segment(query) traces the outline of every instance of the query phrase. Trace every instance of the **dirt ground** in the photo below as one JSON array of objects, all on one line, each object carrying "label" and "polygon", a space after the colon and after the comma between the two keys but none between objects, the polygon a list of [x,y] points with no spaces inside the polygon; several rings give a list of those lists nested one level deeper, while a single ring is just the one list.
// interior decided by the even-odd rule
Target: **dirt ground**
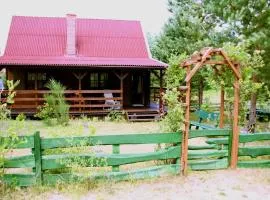
[{"label": "dirt ground", "polygon": [[109,191],[107,187],[100,189],[94,190],[83,196],[79,199],[108,199],[112,200],[123,199],[155,199],[159,200],[188,199],[198,199],[202,200],[219,199],[269,199],[270,195],[270,170],[254,170],[248,169],[242,170],[226,170],[212,171],[190,172],[187,178],[179,176],[169,177],[137,182],[133,184],[128,182],[120,183],[113,186]]},{"label": "dirt ground", "polygon": [[154,200],[176,200],[180,199],[187,200],[217,200],[222,199],[253,200],[258,199],[265,200],[270,198],[270,169],[239,169],[237,170],[194,171],[190,172],[187,177],[177,176],[172,176],[137,181],[133,180],[117,183],[110,181],[100,183],[94,187],[89,189],[82,185],[65,187],[60,188],[58,187],[49,189],[19,189],[21,190],[11,192],[0,199],[6,200],[35,199],[42,200],[46,199],[51,200],[71,200],[75,199],[86,200],[141,200],[149,199]]}]

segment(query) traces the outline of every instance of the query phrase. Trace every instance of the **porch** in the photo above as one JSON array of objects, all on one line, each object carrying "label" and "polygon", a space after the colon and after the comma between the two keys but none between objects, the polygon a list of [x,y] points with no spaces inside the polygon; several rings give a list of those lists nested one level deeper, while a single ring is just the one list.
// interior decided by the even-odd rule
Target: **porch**
[{"label": "porch", "polygon": [[[134,104],[127,106],[123,106],[123,95],[122,90],[64,90],[65,99],[70,107],[69,113],[74,116],[85,115],[105,115],[113,110],[124,111],[133,115],[137,113],[138,117],[143,114],[149,116],[159,114],[159,106],[158,102],[153,102],[147,105],[139,104]],[[38,106],[44,105],[45,100],[44,95],[51,93],[49,90],[16,90],[16,95],[14,99],[14,104],[10,105],[12,115],[16,115],[20,113],[23,113],[28,116],[33,116],[37,111]],[[6,95],[9,91],[4,90],[1,95],[1,101],[6,101]],[[119,103],[113,105],[105,102],[109,100]],[[106,93],[112,94],[112,97],[104,97],[105,92]]]},{"label": "porch", "polygon": [[[94,68],[91,70],[82,69],[76,70],[50,69],[52,68],[42,69],[30,69],[24,70],[16,68],[7,69],[7,78],[10,80],[20,80],[20,84],[16,89],[15,103],[10,106],[13,114],[23,113],[27,115],[34,115],[37,111],[37,107],[43,105],[45,101],[44,95],[51,93],[46,87],[46,83],[52,78],[60,82],[67,88],[64,92],[65,99],[70,106],[70,115],[105,115],[113,110],[117,110],[129,112],[132,114],[144,115],[151,115],[163,112],[163,103],[160,99],[160,94],[162,91],[164,70],[136,69],[100,69]],[[151,87],[151,75],[156,78],[156,86],[159,81],[160,87]],[[2,92],[3,99],[7,91]]]}]

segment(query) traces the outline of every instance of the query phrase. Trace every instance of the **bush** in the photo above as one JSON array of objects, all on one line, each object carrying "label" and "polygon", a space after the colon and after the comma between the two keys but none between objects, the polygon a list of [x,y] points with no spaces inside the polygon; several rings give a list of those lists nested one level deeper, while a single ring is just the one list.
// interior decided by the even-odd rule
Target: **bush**
[{"label": "bush", "polygon": [[[20,121],[16,119],[17,120],[13,122],[15,123],[8,123],[6,124],[7,121],[1,123],[0,140],[0,179],[3,175],[5,171],[5,167],[4,163],[6,159],[6,154],[12,150],[16,145],[21,144],[25,142],[24,140],[19,139],[18,135],[19,135],[21,130],[25,127],[25,123],[24,121]],[[0,185],[1,187],[1,183],[2,184],[0,180]]]},{"label": "bush", "polygon": [[6,84],[7,84],[8,89],[8,93],[6,98],[6,102],[2,103],[0,100],[0,120],[5,120],[9,118],[11,113],[8,107],[9,104],[13,104],[14,102],[14,98],[16,94],[16,92],[14,90],[18,85],[20,82],[18,79],[14,84],[13,80],[7,80]]},{"label": "bush", "polygon": [[169,132],[174,132],[181,131],[181,128],[183,124],[184,118],[184,111],[182,105],[179,101],[179,93],[176,88],[175,89],[169,90],[168,90],[164,96],[164,98],[166,101],[168,105],[168,110],[166,115],[161,121],[161,127],[162,131]]},{"label": "bush", "polygon": [[66,102],[65,100],[64,93],[65,88],[62,84],[58,82],[53,79],[52,78],[46,86],[46,87],[50,89],[51,93],[47,95],[44,96],[46,101],[43,106],[39,107],[38,108],[38,112],[35,116],[43,120],[48,125],[57,125],[55,124],[63,125],[67,125],[69,121],[69,106]]},{"label": "bush", "polygon": [[17,115],[16,120],[19,121],[25,121],[26,119],[26,115],[25,117],[24,113],[19,113],[21,114]]},{"label": "bush", "polygon": [[105,119],[106,121],[117,122],[125,121],[125,113],[126,112],[122,111],[113,110],[109,112]]}]

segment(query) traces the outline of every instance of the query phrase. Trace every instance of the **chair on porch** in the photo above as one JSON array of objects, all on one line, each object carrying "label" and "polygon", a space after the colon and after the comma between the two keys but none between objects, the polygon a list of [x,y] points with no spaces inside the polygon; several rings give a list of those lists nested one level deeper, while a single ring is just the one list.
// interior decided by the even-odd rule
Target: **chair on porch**
[{"label": "chair on porch", "polygon": [[120,101],[113,100],[112,98],[114,98],[112,93],[110,92],[106,92],[105,90],[104,95],[105,99],[105,103],[106,107],[103,108],[105,109],[112,110],[114,109],[119,110],[120,108]]}]

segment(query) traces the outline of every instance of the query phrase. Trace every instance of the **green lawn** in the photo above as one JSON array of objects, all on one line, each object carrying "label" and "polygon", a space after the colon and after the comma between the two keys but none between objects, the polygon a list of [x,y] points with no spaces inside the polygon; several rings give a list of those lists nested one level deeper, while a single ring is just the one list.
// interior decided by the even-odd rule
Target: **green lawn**
[{"label": "green lawn", "polygon": [[31,135],[36,131],[40,131],[41,135],[44,137],[70,136],[91,135],[97,134],[97,135],[120,134],[146,133],[159,132],[159,126],[157,122],[143,122],[139,123],[117,122],[112,122],[91,120],[86,118],[84,119],[75,119],[70,121],[69,125],[65,126],[49,126],[45,125],[42,121],[34,120],[17,121],[15,120],[0,121],[0,131],[2,134],[8,131],[15,131],[19,135]]}]

